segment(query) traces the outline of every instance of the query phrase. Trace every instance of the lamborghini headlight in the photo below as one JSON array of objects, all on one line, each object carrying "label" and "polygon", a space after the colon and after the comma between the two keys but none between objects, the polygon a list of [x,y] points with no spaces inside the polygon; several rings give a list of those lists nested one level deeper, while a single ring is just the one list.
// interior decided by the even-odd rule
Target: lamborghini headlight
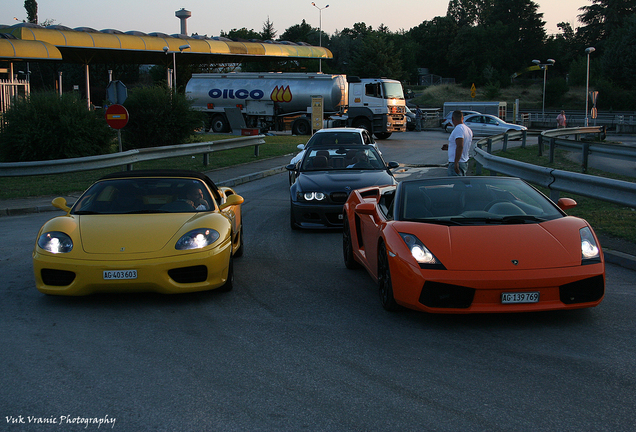
[{"label": "lamborghini headlight", "polygon": [[425,247],[423,243],[415,236],[411,234],[404,233],[400,233],[402,238],[410,250],[413,257],[418,263],[426,265],[432,265],[437,266],[442,264],[433,254],[429,249]]},{"label": "lamborghini headlight", "polygon": [[38,246],[44,250],[55,254],[60,253],[66,253],[70,252],[73,248],[73,243],[71,238],[66,234],[62,232],[56,231],[51,231],[43,234],[39,237],[37,242]]},{"label": "lamborghini headlight", "polygon": [[586,264],[586,261],[591,260],[597,261],[600,260],[600,253],[599,248],[589,227],[584,228],[580,229],[581,247],[582,262]]},{"label": "lamborghini headlight", "polygon": [[216,230],[205,228],[199,228],[201,229],[196,229],[189,232],[184,235],[176,242],[175,249],[180,250],[200,249],[209,246],[219,239],[220,235]]}]

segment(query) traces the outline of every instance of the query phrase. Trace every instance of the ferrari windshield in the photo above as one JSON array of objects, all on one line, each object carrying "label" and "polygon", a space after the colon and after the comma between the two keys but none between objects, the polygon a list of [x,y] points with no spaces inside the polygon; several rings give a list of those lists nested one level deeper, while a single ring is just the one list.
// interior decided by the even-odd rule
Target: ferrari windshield
[{"label": "ferrari windshield", "polygon": [[98,182],[91,186],[80,198],[73,207],[72,214],[82,215],[93,214],[129,214],[152,213],[171,213],[192,212],[214,210],[214,205],[209,190],[203,182],[197,179],[177,178],[134,178],[103,180]]},{"label": "ferrari windshield", "polygon": [[496,177],[450,177],[426,180],[404,181],[399,185],[397,208],[397,218],[401,220],[422,221],[455,225],[501,223],[536,223],[561,217],[563,213],[541,193],[520,179]]},{"label": "ferrari windshield", "polygon": [[382,170],[386,169],[385,163],[374,147],[366,145],[341,145],[339,146],[316,146],[307,150],[302,162],[301,171],[349,170]]}]

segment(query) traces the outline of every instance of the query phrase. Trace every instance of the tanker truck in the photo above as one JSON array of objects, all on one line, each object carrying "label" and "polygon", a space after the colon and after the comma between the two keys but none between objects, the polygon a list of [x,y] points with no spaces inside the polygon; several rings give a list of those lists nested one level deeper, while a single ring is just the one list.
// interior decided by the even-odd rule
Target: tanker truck
[{"label": "tanker truck", "polygon": [[194,74],[186,86],[186,96],[191,99],[194,109],[207,113],[211,132],[219,133],[231,131],[225,108],[238,108],[242,114],[247,128],[257,129],[261,132],[290,130],[294,135],[309,135],[317,128],[312,122],[312,97],[322,96],[323,127],[357,127],[366,129],[380,139],[386,139],[394,132],[406,131],[405,101],[400,81],[385,79],[362,79],[351,76],[316,73],[279,73],[275,72],[253,73],[232,72],[228,73],[210,73]]}]

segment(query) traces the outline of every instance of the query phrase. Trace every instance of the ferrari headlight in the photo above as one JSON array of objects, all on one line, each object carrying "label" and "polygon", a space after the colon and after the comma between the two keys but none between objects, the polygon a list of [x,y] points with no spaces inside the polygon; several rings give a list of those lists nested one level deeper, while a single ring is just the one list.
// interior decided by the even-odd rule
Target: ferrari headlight
[{"label": "ferrari headlight", "polygon": [[70,252],[73,248],[73,243],[71,238],[66,234],[62,232],[57,231],[53,231],[42,234],[38,239],[37,245],[41,248],[47,251],[55,254],[60,253],[66,253]]},{"label": "ferrari headlight", "polygon": [[303,193],[298,193],[298,195],[299,199],[303,199],[305,201],[315,201],[313,200],[320,201],[326,199],[326,195],[324,193],[320,192],[305,192]]},{"label": "ferrari headlight", "polygon": [[216,230],[205,228],[196,229],[189,232],[184,235],[176,242],[175,249],[180,250],[200,249],[210,245],[219,239],[220,235]]},{"label": "ferrari headlight", "polygon": [[400,234],[402,238],[410,250],[413,257],[418,263],[428,265],[441,265],[440,261],[435,257],[429,249],[425,247],[421,241],[415,236],[411,234],[401,233]]},{"label": "ferrari headlight", "polygon": [[590,260],[596,260],[600,259],[600,252],[593,235],[589,227],[584,228],[580,229],[581,247],[582,261]]}]

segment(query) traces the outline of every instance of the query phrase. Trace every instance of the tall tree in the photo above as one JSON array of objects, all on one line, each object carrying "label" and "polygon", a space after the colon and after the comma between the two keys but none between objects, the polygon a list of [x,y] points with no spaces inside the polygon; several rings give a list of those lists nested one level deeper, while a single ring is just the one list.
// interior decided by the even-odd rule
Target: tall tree
[{"label": "tall tree", "polygon": [[38,22],[37,12],[38,8],[37,1],[35,0],[25,0],[24,5],[25,8],[27,13],[27,21],[34,24],[37,24]]},{"label": "tall tree", "polygon": [[266,22],[263,25],[261,36],[262,40],[274,40],[276,37],[277,33],[272,22],[270,20],[269,15]]},{"label": "tall tree", "polygon": [[257,40],[261,38],[261,34],[257,32],[252,29],[248,30],[248,29],[244,27],[240,29],[233,29],[226,33],[221,30],[220,36],[232,39],[248,40],[257,39]]},{"label": "tall tree", "polygon": [[467,25],[471,26],[476,25],[485,17],[487,7],[490,3],[490,0],[450,0],[447,9],[447,16],[453,19],[458,25],[463,26]]},{"label": "tall tree", "polygon": [[359,76],[362,78],[387,77],[394,79],[403,80],[405,76],[401,62],[401,50],[397,49],[394,44],[390,41],[386,34],[378,32],[373,32],[365,37],[359,50],[352,56],[351,74]]},{"label": "tall tree", "polygon": [[314,30],[303,18],[301,24],[297,24],[286,29],[284,33],[279,38],[284,41],[299,42],[305,42],[309,43],[311,36]]},{"label": "tall tree", "polygon": [[585,44],[590,44],[599,45],[599,41],[607,40],[614,32],[623,27],[624,23],[629,19],[636,14],[636,0],[591,0],[593,4],[579,8],[583,13],[577,17],[584,25],[579,29],[579,33]]}]

